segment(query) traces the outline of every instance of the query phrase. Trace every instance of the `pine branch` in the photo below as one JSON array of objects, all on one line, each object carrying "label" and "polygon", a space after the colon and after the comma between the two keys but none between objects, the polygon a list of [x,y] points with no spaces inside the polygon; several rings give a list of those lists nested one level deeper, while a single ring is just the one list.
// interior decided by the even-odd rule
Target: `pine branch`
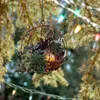
[{"label": "pine branch", "polygon": [[[92,87],[99,83],[100,83],[100,80],[97,81],[90,85],[90,87]],[[83,90],[78,93],[75,97],[75,98],[79,96],[78,95],[83,93],[85,91],[85,87]]]},{"label": "pine branch", "polygon": [[[82,89],[81,90],[75,97],[80,97],[84,99],[84,100],[88,100],[89,96],[89,94],[87,94],[92,90],[89,89],[92,89],[93,92],[94,91],[96,90],[91,88],[94,87],[92,86],[96,86],[98,82],[99,84],[100,80],[96,81],[95,81],[91,84],[90,85],[90,80],[93,78],[92,73],[96,60],[97,61],[100,51],[100,47],[96,53],[96,55],[95,55],[93,60],[89,63],[90,67],[88,69],[84,74],[83,78],[82,78],[84,82],[83,83],[82,85],[85,87]],[[92,77],[92,78],[91,79],[91,77]],[[82,95],[82,96],[81,97],[81,95]]]}]

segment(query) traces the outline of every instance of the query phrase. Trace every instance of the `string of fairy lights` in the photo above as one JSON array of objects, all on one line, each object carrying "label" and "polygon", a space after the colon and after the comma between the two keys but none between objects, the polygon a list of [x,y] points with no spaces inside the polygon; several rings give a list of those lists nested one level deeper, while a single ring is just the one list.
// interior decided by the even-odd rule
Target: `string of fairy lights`
[{"label": "string of fairy lights", "polygon": [[29,100],[32,100],[34,94],[38,94],[46,96],[52,98],[60,100],[73,100],[71,99],[76,100],[80,100],[77,98],[67,98],[57,95],[47,93],[35,90],[36,89],[31,90],[33,89],[30,89],[17,85],[13,83],[4,82],[7,84],[7,85],[15,89],[12,91],[12,94],[13,96],[16,95],[17,89],[19,89],[27,93],[29,93]]},{"label": "string of fairy lights", "polygon": [[74,10],[68,7],[64,8],[66,7],[61,4],[56,0],[53,1],[59,6],[64,9],[66,9],[76,15],[78,15],[76,16],[82,19],[87,22],[87,23],[92,25],[92,26],[96,28],[100,28],[100,25],[97,24],[93,22],[89,19],[87,17],[83,16],[80,14],[80,10]]},{"label": "string of fairy lights", "polygon": [[[35,90],[36,89],[31,90],[33,89],[30,89],[17,85],[13,83],[4,82],[7,84],[7,85],[15,89],[12,91],[12,95],[16,95],[17,89],[19,89],[27,93],[29,93],[29,100],[32,100],[34,94],[38,94],[43,95],[48,97],[53,98],[60,100],[80,100],[80,98],[76,98],[77,96],[77,95],[73,98],[67,98],[57,95],[47,93]],[[100,83],[100,80],[97,81],[92,84],[91,83],[91,87],[99,83]],[[84,92],[84,89],[83,90]],[[82,92],[82,91],[81,90],[81,92]]]},{"label": "string of fairy lights", "polygon": [[[82,2],[80,6],[84,7],[85,9],[85,7],[89,9],[94,9],[95,10],[100,11],[100,8],[96,8],[89,6]],[[78,5],[73,1],[75,0],[64,0],[67,4],[72,5],[70,4],[74,5]],[[57,4],[59,4],[57,0],[52,0]]]},{"label": "string of fairy lights", "polygon": [[[65,9],[71,12],[76,16],[80,18],[89,24],[91,24],[95,29],[99,29],[100,31],[100,25],[96,23],[93,22],[85,16],[83,16],[80,14],[81,10],[80,8],[77,8],[74,10],[68,7],[64,7],[66,6],[60,3],[56,0],[53,0],[55,3],[56,4],[62,8],[63,9]],[[95,41],[93,45],[93,49],[96,48],[98,48],[98,42],[100,39],[100,32],[97,32],[95,35],[94,41],[95,39]],[[86,5],[83,1],[80,5],[81,8],[85,8],[91,10],[95,10],[100,12],[100,8],[96,8]],[[75,34],[80,32],[82,28],[83,27],[79,24],[75,27],[74,32]],[[77,4],[72,0],[64,0],[67,4],[72,5],[70,4],[77,6]],[[66,16],[63,14],[61,14],[59,18],[58,22],[62,22]],[[70,32],[71,34],[73,33],[71,32]]]}]

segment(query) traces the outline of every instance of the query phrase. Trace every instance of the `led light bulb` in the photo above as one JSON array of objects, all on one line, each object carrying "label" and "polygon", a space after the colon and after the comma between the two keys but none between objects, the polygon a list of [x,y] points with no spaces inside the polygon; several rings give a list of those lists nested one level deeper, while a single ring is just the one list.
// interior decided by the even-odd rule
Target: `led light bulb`
[{"label": "led light bulb", "polygon": [[95,36],[95,41],[96,41],[100,40],[100,34],[98,32]]},{"label": "led light bulb", "polygon": [[63,14],[59,16],[58,23],[60,23],[64,20],[65,16]]},{"label": "led light bulb", "polygon": [[79,15],[81,10],[78,8],[74,11],[74,15],[77,16]]},{"label": "led light bulb", "polygon": [[29,97],[29,100],[32,100],[33,96],[31,94]]},{"label": "led light bulb", "polygon": [[13,90],[12,93],[12,95],[15,95],[16,94],[16,90]]},{"label": "led light bulb", "polygon": [[78,33],[82,28],[81,25],[77,25],[74,31],[74,33]]}]

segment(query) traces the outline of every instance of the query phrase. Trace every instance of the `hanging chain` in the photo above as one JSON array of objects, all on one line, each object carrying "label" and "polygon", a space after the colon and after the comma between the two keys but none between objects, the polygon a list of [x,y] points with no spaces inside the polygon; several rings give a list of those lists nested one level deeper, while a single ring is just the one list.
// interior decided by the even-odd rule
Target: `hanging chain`
[{"label": "hanging chain", "polygon": [[44,10],[43,12],[44,8],[44,4],[43,0],[39,0],[41,11],[41,37],[43,35],[42,32],[43,34],[43,30],[44,18]]},{"label": "hanging chain", "polygon": [[42,24],[44,21],[44,13],[43,8],[44,10],[43,0],[42,0],[41,9],[41,18]]},{"label": "hanging chain", "polygon": [[41,24],[45,23],[44,22],[44,4],[43,0],[39,0],[41,11]]}]

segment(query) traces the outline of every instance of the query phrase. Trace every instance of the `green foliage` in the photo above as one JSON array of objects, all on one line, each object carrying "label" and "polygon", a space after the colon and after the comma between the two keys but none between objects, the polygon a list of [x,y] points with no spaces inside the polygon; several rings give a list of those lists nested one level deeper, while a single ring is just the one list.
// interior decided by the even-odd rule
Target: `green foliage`
[{"label": "green foliage", "polygon": [[[16,12],[17,13],[17,17],[16,26],[21,28],[24,27],[28,28],[32,26],[33,24],[33,22],[38,22],[36,21],[41,20],[41,3],[37,0],[38,1],[28,0],[22,1],[24,0],[18,0],[20,1],[16,1],[10,2],[11,9],[12,8],[13,8],[13,12]],[[45,22],[47,20],[49,16],[53,14],[57,15],[57,13],[58,13],[56,9],[58,8],[53,2],[53,0],[49,1],[48,0],[44,0],[44,10],[43,8],[44,12],[45,17],[44,15]]]},{"label": "green foliage", "polygon": [[32,54],[32,60],[31,67],[34,72],[40,73],[44,73],[45,71],[46,63],[44,55],[39,53],[40,52],[36,51]]},{"label": "green foliage", "polygon": [[92,40],[93,42],[94,34],[81,33],[77,34],[72,34],[68,33],[64,35],[64,43],[63,48],[65,46],[67,48],[71,48],[75,49],[81,46],[88,45]]},{"label": "green foliage", "polygon": [[85,85],[87,84],[81,84],[81,90],[80,90],[78,95],[77,96],[82,100],[89,98],[91,100],[96,100],[100,99],[100,85],[98,84],[100,81],[97,81],[92,84]]},{"label": "green foliage", "polygon": [[44,55],[40,53],[38,52],[40,51],[36,51],[32,52],[29,50],[24,50],[22,54],[20,54],[18,59],[17,63],[16,67],[17,66],[18,71],[26,71],[40,73],[44,73],[45,71],[46,62],[44,58]]},{"label": "green foliage", "polygon": [[62,48],[60,43],[56,43],[54,41],[51,45],[52,49],[51,47],[53,53],[56,55],[59,55],[62,51],[63,53],[63,48]]},{"label": "green foliage", "polygon": [[34,74],[33,77],[33,83],[35,87],[39,87],[40,86],[42,81],[43,81],[43,84],[46,85],[51,85],[53,87],[58,87],[58,83],[62,84],[60,85],[68,86],[68,82],[64,79],[64,72],[59,68],[58,70],[54,71],[50,72],[52,73],[46,74]]},{"label": "green foliage", "polygon": [[[100,55],[99,53],[97,60],[95,61],[95,65],[94,65],[98,71],[100,68]],[[94,54],[91,58],[92,61],[95,56]]]},{"label": "green foliage", "polygon": [[6,72],[6,68],[4,68],[5,63],[3,62],[11,61],[11,59],[14,53],[15,48],[14,43],[14,42],[11,35],[12,35],[13,32],[14,34],[15,28],[14,30],[13,20],[11,18],[8,5],[9,5],[8,1],[4,2],[6,1],[1,0],[0,3],[0,70],[1,68],[0,73],[0,82],[5,80],[3,78],[3,77]]},{"label": "green foliage", "polygon": [[[39,1],[37,0],[1,0],[0,3],[0,82],[4,81],[3,77],[6,72],[6,68],[4,66],[6,61],[11,61],[12,57],[14,54],[15,47],[14,45],[14,41],[12,37],[16,27],[23,28],[23,26],[26,30],[32,28],[33,26],[37,26],[37,24],[40,24],[41,20],[41,5]],[[53,87],[57,87],[59,82],[60,83],[66,86],[68,85],[68,83],[64,78],[64,74],[62,70],[60,69],[53,71],[52,72],[47,74],[43,74],[45,70],[45,67],[46,63],[44,59],[44,55],[37,51],[30,53],[32,51],[24,51],[24,47],[27,46],[28,40],[29,37],[25,37],[24,40],[20,40],[19,43],[23,52],[19,59],[18,64],[19,71],[24,71],[24,67],[26,71],[35,72],[36,72],[33,77],[33,84],[37,87],[41,85],[41,81],[44,81],[44,84],[49,84],[53,86]],[[66,26],[67,26],[66,33],[63,37],[64,43],[62,46],[67,48],[76,49],[81,46],[87,45],[92,42],[97,42],[99,48],[100,44],[100,39],[99,42],[94,40],[94,38],[95,34],[99,32],[100,29],[96,27],[89,25],[77,17],[77,19],[72,13],[68,13],[68,18],[65,22]],[[96,100],[100,98],[100,86],[96,84],[97,81],[90,81],[93,80],[92,72],[94,67],[98,68],[99,70],[100,66],[100,54],[98,54],[98,56],[92,64],[92,68],[90,65],[90,67],[86,66],[86,70],[83,71],[87,72],[90,71],[89,74],[85,73],[84,74],[83,79],[82,77],[83,82],[81,85],[81,89],[78,95],[79,99],[88,100],[87,98],[94,100]],[[100,0],[84,0],[85,5],[87,6],[82,8],[80,14],[83,16],[87,17],[87,21],[92,22],[94,22],[100,26],[100,12],[92,8],[99,8],[100,4]],[[44,16],[43,17],[46,23],[48,20],[48,18],[50,18],[52,14],[57,16],[59,9],[58,11],[58,7],[54,2],[54,0],[44,0],[44,9],[43,7],[44,13],[43,11]],[[37,30],[33,31],[33,34],[35,34],[32,38],[32,42],[33,44],[37,44],[39,40],[39,38],[44,38],[46,33],[46,32],[43,31],[43,36],[41,36],[41,27]],[[82,26],[82,30],[76,34],[74,32],[75,28],[77,24],[83,25]],[[74,0],[76,4],[74,5],[70,5],[70,8],[75,9],[78,5],[82,4],[82,2],[78,0]],[[59,45],[54,44],[53,46],[53,50],[51,50],[55,52],[61,52],[59,51],[63,49],[61,47],[59,50]],[[95,86],[92,85],[93,82],[95,83]],[[93,55],[93,59],[95,58]],[[90,10],[91,7],[92,10]],[[26,34],[28,33],[23,33]]]},{"label": "green foliage", "polygon": [[3,58],[8,61],[10,61],[12,57],[14,54],[14,49],[15,51],[14,46],[14,41],[11,39],[6,39],[8,38],[4,39],[1,39],[0,50],[2,51],[0,53]]},{"label": "green foliage", "polygon": [[4,78],[3,77],[4,75],[7,71],[5,67],[3,65],[4,61],[3,63],[3,59],[1,55],[0,56],[0,82],[4,82]]}]

